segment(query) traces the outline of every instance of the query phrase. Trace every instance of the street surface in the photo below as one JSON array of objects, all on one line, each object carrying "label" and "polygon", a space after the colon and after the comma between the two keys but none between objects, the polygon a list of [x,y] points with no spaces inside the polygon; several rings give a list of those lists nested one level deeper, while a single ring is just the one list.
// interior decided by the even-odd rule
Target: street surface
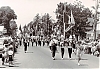
[{"label": "street surface", "polygon": [[[81,65],[79,67],[77,64],[77,60],[75,58],[74,54],[72,54],[72,59],[70,59],[72,60],[68,59],[68,55],[67,48],[65,48],[65,53],[64,58],[62,61],[61,56],[60,48],[58,48],[58,52],[56,54],[55,60],[52,59],[51,54],[51,53],[48,46],[45,45],[43,48],[43,46],[39,47],[41,46],[37,46],[36,48],[35,43],[33,47],[32,47],[30,43],[30,47],[29,45],[27,53],[24,52],[24,48],[23,44],[22,46],[19,46],[18,51],[15,55],[14,60],[14,65],[10,66],[15,69],[16,68],[69,68],[73,69],[72,68],[76,69],[79,68],[83,68],[87,69],[88,68],[99,69],[99,57],[93,56],[94,55],[85,54],[82,56],[82,60],[80,62]],[[11,68],[6,64],[5,66],[1,65],[2,63],[0,64],[0,68]],[[1,63],[1,59],[0,57],[0,61]]]}]

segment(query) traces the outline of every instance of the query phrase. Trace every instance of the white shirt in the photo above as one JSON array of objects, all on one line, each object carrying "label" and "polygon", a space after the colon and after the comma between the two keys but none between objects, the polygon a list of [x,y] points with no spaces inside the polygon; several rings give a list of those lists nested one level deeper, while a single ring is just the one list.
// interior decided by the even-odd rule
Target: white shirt
[{"label": "white shirt", "polygon": [[5,57],[8,55],[6,53],[2,53],[2,56]]},{"label": "white shirt", "polygon": [[8,55],[13,55],[13,51],[11,50],[9,50],[8,53]]},{"label": "white shirt", "polygon": [[58,41],[57,39],[53,39],[53,40],[57,45]]},{"label": "white shirt", "polygon": [[26,32],[25,36],[26,40],[28,38],[28,34]]},{"label": "white shirt", "polygon": [[69,44],[68,48],[72,48],[71,42],[69,42]]},{"label": "white shirt", "polygon": [[51,45],[55,43],[58,44],[58,40],[54,39],[52,39],[49,44],[49,46],[53,46]]},{"label": "white shirt", "polygon": [[49,46],[53,46],[52,45],[54,42],[52,39],[49,44]]}]

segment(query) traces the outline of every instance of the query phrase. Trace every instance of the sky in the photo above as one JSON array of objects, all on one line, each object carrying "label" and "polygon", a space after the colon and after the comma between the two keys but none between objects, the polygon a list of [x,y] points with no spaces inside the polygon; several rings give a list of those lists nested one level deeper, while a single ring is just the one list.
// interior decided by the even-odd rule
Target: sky
[{"label": "sky", "polygon": [[[61,2],[65,3],[64,2],[72,3],[75,1],[73,0],[0,0],[0,7],[5,6],[9,6],[14,10],[16,15],[17,15],[17,20],[16,21],[18,26],[21,24],[23,27],[26,23],[27,24],[31,21],[32,21],[34,17],[35,17],[38,12],[39,14],[40,15],[44,15],[45,13],[49,13],[50,15],[50,17],[51,15],[53,19],[56,19],[54,11],[55,11],[57,7],[57,3],[58,4]],[[85,6],[90,8],[91,10],[91,6],[95,5],[95,1],[91,0],[79,0],[82,1],[82,4],[85,5]],[[99,27],[100,27],[100,25],[98,25],[97,28],[98,29],[100,29]]]}]

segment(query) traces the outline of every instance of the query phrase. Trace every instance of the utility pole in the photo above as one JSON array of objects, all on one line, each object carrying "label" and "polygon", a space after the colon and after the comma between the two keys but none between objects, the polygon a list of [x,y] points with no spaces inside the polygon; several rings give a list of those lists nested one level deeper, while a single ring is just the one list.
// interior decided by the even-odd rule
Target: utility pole
[{"label": "utility pole", "polygon": [[95,12],[95,16],[93,28],[94,36],[94,40],[96,40],[96,34],[97,22],[97,16],[98,12],[97,14],[98,10],[99,5],[98,7],[99,3],[99,2],[100,1],[96,0],[96,5]]},{"label": "utility pole", "polygon": [[63,20],[64,30],[63,34],[64,36],[64,40],[65,38],[65,23],[64,18],[64,14],[66,11],[66,3],[64,3],[64,7],[63,14]]}]

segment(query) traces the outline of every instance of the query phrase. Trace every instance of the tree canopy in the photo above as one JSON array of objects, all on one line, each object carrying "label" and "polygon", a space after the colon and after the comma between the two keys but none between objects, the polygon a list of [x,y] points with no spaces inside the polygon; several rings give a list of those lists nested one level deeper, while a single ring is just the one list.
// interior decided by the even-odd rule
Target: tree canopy
[{"label": "tree canopy", "polygon": [[9,20],[16,19],[17,19],[17,15],[15,13],[13,9],[12,9],[8,6],[2,6],[0,9],[0,24],[4,25],[4,28],[8,29],[7,30],[7,32],[9,32],[10,26],[9,22],[11,21]]},{"label": "tree canopy", "polygon": [[[64,19],[64,20],[66,24],[66,29],[68,27],[68,23],[69,17],[68,16],[71,16],[71,11],[72,11],[75,21],[75,26],[73,28],[73,33],[76,35],[80,35],[81,37],[85,37],[85,33],[86,29],[85,26],[87,26],[88,17],[89,18],[90,18],[92,14],[92,12],[88,9],[90,8],[85,8],[83,4],[82,6],[82,2],[81,2],[77,0],[72,4],[69,3],[69,5],[67,2],[63,3],[60,2],[60,3],[56,5],[58,6],[56,10],[56,16],[58,17],[55,17],[59,20],[57,21],[59,25],[60,24],[62,27],[62,31],[63,29],[63,12],[64,10],[65,12],[64,16],[65,14],[66,16]],[[71,30],[67,32],[67,35],[70,35],[71,31]],[[89,27],[89,24],[88,25]]]}]

